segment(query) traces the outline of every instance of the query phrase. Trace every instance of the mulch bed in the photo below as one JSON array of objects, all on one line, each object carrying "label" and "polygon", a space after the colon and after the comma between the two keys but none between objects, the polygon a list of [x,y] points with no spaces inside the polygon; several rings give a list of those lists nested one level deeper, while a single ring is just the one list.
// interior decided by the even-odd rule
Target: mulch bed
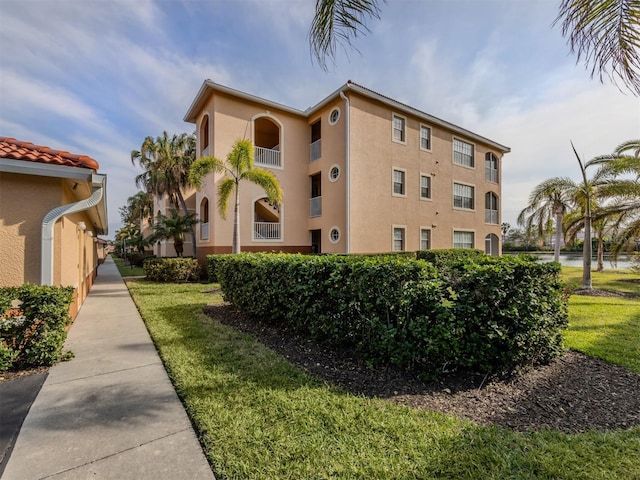
[{"label": "mulch bed", "polygon": [[293,332],[274,327],[246,317],[238,312],[228,303],[205,307],[205,313],[229,326],[251,335],[289,361],[330,384],[334,384],[354,394],[381,398],[415,408],[457,415],[483,425],[497,425],[519,431],[554,429],[569,433],[577,433],[593,429],[598,430],[626,429],[640,424],[640,376],[623,368],[571,351],[547,365],[515,373],[507,377],[493,377],[465,372],[445,375],[439,382],[423,383],[413,373],[394,369],[370,369],[350,352],[333,349]]}]

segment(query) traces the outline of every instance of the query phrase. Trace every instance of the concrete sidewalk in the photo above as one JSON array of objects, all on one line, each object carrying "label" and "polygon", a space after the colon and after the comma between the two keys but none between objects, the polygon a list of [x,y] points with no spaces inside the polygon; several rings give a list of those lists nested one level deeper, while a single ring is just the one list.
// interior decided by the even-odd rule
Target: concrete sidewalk
[{"label": "concrete sidewalk", "polygon": [[66,345],[75,355],[75,359],[54,366],[27,415],[3,475],[3,480],[33,479],[84,479],[89,478],[112,479],[214,479],[213,475],[185,411],[165,371],[143,322],[113,261],[109,258],[99,269],[99,274],[69,333]]}]

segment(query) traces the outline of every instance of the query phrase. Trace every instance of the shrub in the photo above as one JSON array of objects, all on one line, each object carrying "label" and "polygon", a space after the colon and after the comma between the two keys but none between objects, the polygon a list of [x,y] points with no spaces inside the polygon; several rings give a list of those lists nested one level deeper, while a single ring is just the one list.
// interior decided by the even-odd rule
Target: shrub
[{"label": "shrub", "polygon": [[49,366],[63,359],[62,349],[66,338],[66,327],[72,322],[68,314],[74,291],[73,287],[57,287],[26,284],[20,287],[5,287],[0,289],[0,370],[6,370],[10,368],[27,368],[35,366]]},{"label": "shrub", "polygon": [[416,253],[417,258],[431,263],[438,268],[442,268],[452,263],[457,263],[468,260],[483,257],[485,253],[480,250],[476,249],[452,248],[453,249],[429,250],[421,250]]},{"label": "shrub", "polygon": [[640,273],[640,253],[635,252],[637,253],[633,253],[630,257],[631,270],[635,273]]},{"label": "shrub", "polygon": [[145,260],[143,268],[147,279],[159,282],[169,282],[182,283],[199,281],[200,275],[200,268],[197,260],[192,258],[186,258],[181,257],[177,258],[149,258]]},{"label": "shrub", "polygon": [[312,256],[277,254],[218,255],[216,270],[225,298],[242,311],[270,322],[307,332],[318,339],[357,350],[367,361],[417,369],[433,378],[446,369],[460,367],[485,372],[503,371],[524,364],[545,362],[562,351],[562,331],[567,325],[566,301],[558,275],[560,266],[556,264],[537,264],[525,258],[509,257],[488,257],[472,253],[461,259],[451,252],[437,258],[440,269],[424,261],[400,256]]},{"label": "shrub", "polygon": [[218,277],[216,269],[217,269],[217,261],[222,255],[207,255],[206,260],[207,258],[207,273],[209,282],[216,283],[218,282]]}]

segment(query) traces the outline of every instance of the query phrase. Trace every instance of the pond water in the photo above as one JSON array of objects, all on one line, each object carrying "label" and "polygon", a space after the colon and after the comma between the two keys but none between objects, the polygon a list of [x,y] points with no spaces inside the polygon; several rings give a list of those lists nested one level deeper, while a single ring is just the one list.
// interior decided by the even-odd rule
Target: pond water
[{"label": "pond water", "polygon": [[[631,269],[631,262],[629,257],[625,255],[618,256],[617,262],[614,262],[614,258],[605,254],[604,261],[604,266],[605,270],[610,269]],[[562,253],[559,259],[562,266],[582,267],[582,254],[578,252],[576,253]],[[532,253],[530,254],[540,258],[540,261],[545,262],[550,262],[554,260],[554,255],[551,253]],[[592,261],[592,269],[597,268],[597,260],[596,256],[593,256]]]}]

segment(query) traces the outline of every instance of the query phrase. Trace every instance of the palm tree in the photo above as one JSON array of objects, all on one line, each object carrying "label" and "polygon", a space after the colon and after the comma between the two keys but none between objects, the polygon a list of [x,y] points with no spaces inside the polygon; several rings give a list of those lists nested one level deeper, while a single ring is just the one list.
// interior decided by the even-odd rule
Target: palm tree
[{"label": "palm tree", "polygon": [[168,239],[172,239],[174,243],[174,248],[177,256],[180,257],[183,255],[184,234],[192,232],[194,226],[198,221],[193,212],[186,215],[181,215],[179,211],[173,206],[170,210],[170,217],[160,214],[153,226],[154,233],[153,237],[154,241]]},{"label": "palm tree", "polygon": [[[149,136],[145,138],[139,151],[135,150],[131,152],[131,158],[133,165],[137,161],[145,171],[136,177],[136,185],[144,187],[148,193],[155,195],[166,195],[172,205],[182,210],[182,214],[188,216],[189,212],[182,191],[191,186],[189,179],[189,170],[195,159],[195,136],[184,133],[171,136],[165,131],[162,136],[155,139]],[[193,254],[196,255],[196,239],[195,232],[192,227],[190,234],[193,247]]]},{"label": "palm tree", "polygon": [[[572,51],[576,51],[578,62],[583,56],[587,66],[591,65],[593,77],[597,72],[601,80],[605,75],[611,77],[614,82],[616,76],[637,95],[640,95],[640,38],[637,27],[640,16],[640,2],[636,0],[562,0],[557,17],[553,24],[561,23],[563,36],[569,35],[569,41]],[[367,32],[366,21],[371,18],[380,18],[379,0],[316,0],[315,14],[309,32],[309,40],[312,54],[323,69],[327,69],[327,58],[335,59],[337,42],[346,47],[351,47],[351,39]]]},{"label": "palm tree", "polygon": [[218,209],[221,216],[225,220],[229,199],[233,192],[235,200],[234,207],[234,226],[232,248],[232,253],[239,253],[241,249],[240,244],[239,203],[239,185],[241,181],[246,180],[258,185],[263,188],[270,203],[275,204],[281,204],[283,195],[281,187],[275,175],[265,169],[254,167],[254,151],[253,146],[249,140],[237,140],[227,158],[226,162],[211,156],[202,157],[193,163],[189,176],[192,185],[199,189],[205,176],[211,172],[221,173],[225,175],[218,184]]},{"label": "palm tree", "polygon": [[554,260],[559,262],[560,245],[563,238],[563,218],[565,214],[574,204],[574,196],[577,186],[571,179],[564,177],[556,177],[544,181],[535,187],[529,197],[529,205],[521,211],[517,220],[518,224],[526,229],[536,226],[539,238],[543,238],[545,227],[552,219],[555,223],[555,237]]}]

